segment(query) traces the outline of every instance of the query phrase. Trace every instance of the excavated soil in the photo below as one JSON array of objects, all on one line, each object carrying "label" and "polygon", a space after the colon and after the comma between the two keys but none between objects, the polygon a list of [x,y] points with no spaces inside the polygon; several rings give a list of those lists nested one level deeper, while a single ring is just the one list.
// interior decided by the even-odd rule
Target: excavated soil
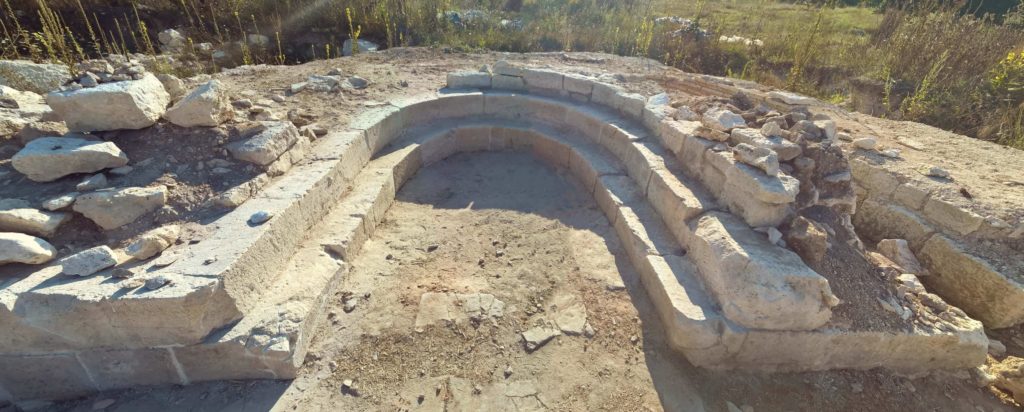
[{"label": "excavated soil", "polygon": [[[918,410],[923,411],[1012,410],[985,390],[974,386],[967,372],[910,379],[881,372],[838,371],[817,373],[769,374],[703,370],[693,367],[666,345],[664,332],[653,307],[612,230],[595,203],[571,177],[560,175],[524,153],[462,154],[421,170],[399,193],[384,222],[355,261],[315,338],[300,376],[292,382],[213,382],[184,387],[146,388],[100,394],[90,398],[51,406],[55,411],[88,411],[99,402],[113,400],[107,411],[202,410],[400,410],[501,410],[728,411],[728,403],[758,411],[794,410]],[[422,294],[427,293],[490,293],[506,304],[502,318],[415,328]],[[560,336],[531,353],[524,349],[520,332],[559,313],[552,300],[567,296],[582,303],[595,336]],[[342,388],[351,379],[354,390]]]},{"label": "excavated soil", "polygon": [[[482,410],[620,410],[727,411],[727,402],[757,410],[914,410],[929,411],[1014,410],[984,388],[978,388],[968,372],[938,373],[913,379],[878,371],[771,374],[708,371],[693,367],[669,347],[651,303],[609,225],[592,200],[571,181],[524,154],[463,154],[423,170],[401,190],[385,221],[354,263],[316,336],[299,377],[293,381],[222,382],[108,392],[75,401],[43,406],[44,410],[85,411],[113,402],[105,410],[135,411],[186,410],[458,410],[457,406],[488,405]],[[234,98],[261,100],[282,117],[292,109],[317,117],[317,123],[329,129],[347,124],[355,114],[396,97],[437,90],[447,72],[477,68],[501,59],[550,66],[565,72],[622,73],[631,90],[649,93],[660,87],[673,93],[671,85],[648,80],[676,74],[671,70],[637,59],[585,54],[451,54],[431,49],[394,49],[383,52],[287,67],[258,66],[233,69],[214,76],[226,84]],[[240,166],[221,176],[194,167],[198,162],[227,157],[217,143],[230,129],[183,129],[165,126],[108,136],[136,162],[150,157],[158,160],[126,177],[133,186],[157,181],[171,185],[170,203],[190,232],[181,238],[188,243],[203,239],[202,224],[224,212],[198,207],[213,195],[258,173]],[[908,173],[926,162],[943,166],[975,196],[976,210],[1009,220],[1024,200],[1024,187],[1014,173],[944,159],[963,159],[958,150],[1005,160],[1021,154],[1000,148],[962,147],[932,127],[830,112],[844,130],[878,135],[883,146],[901,145]],[[422,294],[427,293],[490,293],[506,304],[502,318],[414,329]],[[530,354],[524,349],[520,332],[557,313],[554,299],[574,299],[584,305],[595,336],[560,336]],[[835,255],[820,269],[850,306],[869,307],[881,276],[860,265],[843,266],[843,255]],[[101,232],[83,217],[70,222],[54,242],[63,252],[102,243],[116,245],[157,222],[154,216],[114,232]],[[302,92],[279,103],[269,100],[294,83],[335,68],[370,80],[370,88],[336,93]],[[74,177],[44,186],[25,183],[5,160],[14,152],[0,150],[0,195],[34,201],[68,191],[81,179]],[[884,329],[901,326],[888,312],[851,312],[837,306],[836,318],[863,329]],[[1010,353],[1022,353],[1024,341],[1004,339]],[[345,380],[353,380],[356,390],[341,390]],[[921,149],[902,147],[912,138]],[[354,310],[346,312],[345,302],[356,302]]]}]

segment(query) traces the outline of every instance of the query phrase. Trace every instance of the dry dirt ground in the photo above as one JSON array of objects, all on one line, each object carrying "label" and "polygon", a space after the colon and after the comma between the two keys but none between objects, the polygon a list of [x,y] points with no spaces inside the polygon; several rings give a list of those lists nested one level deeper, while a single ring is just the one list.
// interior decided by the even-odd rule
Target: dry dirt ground
[{"label": "dry dirt ground", "polygon": [[[697,369],[667,347],[661,324],[611,228],[591,198],[570,177],[558,174],[524,153],[461,154],[424,169],[404,186],[382,225],[357,259],[317,333],[302,374],[293,382],[215,382],[183,387],[145,388],[108,393],[47,408],[58,411],[88,411],[113,401],[105,410],[120,411],[192,410],[197,411],[348,411],[381,410],[386,411],[499,410],[728,411],[728,403],[758,411],[878,410],[1013,411],[985,390],[974,387],[969,377],[944,374],[911,379],[876,371],[849,371],[767,375],[739,372],[716,372]],[[426,293],[488,293],[505,303],[502,317],[416,328],[421,296]],[[582,303],[595,336],[560,336],[531,353],[525,350],[520,333],[564,308],[552,306],[554,301]],[[346,312],[345,301],[356,302],[350,313]],[[346,380],[352,380],[352,389],[342,389]]]},{"label": "dry dirt ground", "polygon": [[[968,371],[909,378],[880,371],[844,371],[790,374],[703,371],[667,347],[659,319],[607,222],[595,204],[569,177],[561,176],[524,154],[463,154],[424,169],[401,190],[384,223],[356,259],[316,336],[300,376],[293,381],[216,382],[180,387],[141,388],[107,393],[39,408],[57,411],[183,411],[542,410],[618,410],[728,411],[728,403],[758,411],[875,410],[1014,411],[986,389],[976,387]],[[282,115],[292,108],[317,116],[319,124],[329,128],[346,124],[357,112],[395,97],[437,89],[448,71],[471,69],[505,58],[572,71],[631,73],[632,79],[657,78],[671,71],[626,58],[567,59],[558,54],[519,56],[496,53],[449,54],[429,49],[394,49],[383,52],[289,67],[246,67],[217,75],[237,97],[267,100],[312,74],[323,74],[335,67],[371,80],[369,89],[333,94],[301,93],[271,107]],[[193,177],[181,166],[223,155],[203,149],[205,143],[182,144],[180,139],[153,140],[160,144],[133,146],[128,135],[112,137],[136,160],[152,156],[166,164],[153,179],[173,177],[185,192],[204,199],[230,182],[216,182],[207,188],[201,175]],[[501,318],[427,326],[417,333],[416,321],[423,293],[490,294],[505,304]],[[898,141],[891,130],[913,136],[923,150],[903,149],[909,165],[924,153],[956,151],[935,128],[856,116],[836,118],[847,130],[878,134],[884,145]],[[583,305],[594,336],[560,336],[530,354],[524,349],[520,332],[557,314],[567,305]],[[995,197],[1003,186],[1006,199],[1024,199],[1019,175],[986,173],[985,168],[934,161],[952,172],[957,182],[986,198]],[[117,243],[131,234],[99,233],[83,225],[83,235],[70,235],[78,243],[100,242]],[[1024,353],[1024,333],[1021,342],[1005,338],[1010,354]],[[187,218],[196,225],[217,216],[200,213]],[[630,83],[631,89],[655,88],[653,81]],[[196,203],[183,195],[180,210]],[[355,390],[341,390],[345,380],[352,380]],[[169,149],[199,148],[164,156]],[[184,135],[186,131],[167,130],[167,135]],[[994,149],[990,156],[1013,156]]]}]

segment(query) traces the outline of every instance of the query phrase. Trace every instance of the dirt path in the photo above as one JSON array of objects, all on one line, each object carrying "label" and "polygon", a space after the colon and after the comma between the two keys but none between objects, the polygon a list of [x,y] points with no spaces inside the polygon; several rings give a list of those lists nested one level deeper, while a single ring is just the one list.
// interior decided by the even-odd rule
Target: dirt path
[{"label": "dirt path", "polygon": [[[138,389],[104,394],[52,407],[56,410],[89,411],[98,401],[113,400],[108,410],[131,411],[156,410],[237,411],[288,410],[308,411],[611,410],[728,411],[728,403],[758,411],[793,410],[1009,410],[965,376],[940,375],[913,380],[878,372],[839,372],[767,375],[696,370],[666,346],[661,325],[614,233],[592,199],[574,182],[522,153],[460,155],[421,170],[400,192],[385,221],[356,260],[316,335],[303,372],[294,382],[218,382],[179,388]],[[521,332],[544,325],[583,332],[577,336],[560,335],[530,353],[525,349]]]}]

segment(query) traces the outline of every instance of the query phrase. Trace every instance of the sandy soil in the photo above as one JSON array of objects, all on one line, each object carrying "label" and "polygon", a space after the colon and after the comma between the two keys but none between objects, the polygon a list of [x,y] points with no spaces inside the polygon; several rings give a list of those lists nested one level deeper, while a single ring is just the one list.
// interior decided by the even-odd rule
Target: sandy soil
[{"label": "sandy soil", "polygon": [[[913,380],[873,370],[769,375],[699,370],[667,347],[660,322],[612,230],[594,202],[570,177],[560,175],[523,153],[460,155],[422,170],[400,192],[381,227],[364,248],[330,307],[328,318],[318,330],[301,376],[292,382],[214,382],[185,387],[145,388],[100,394],[90,398],[48,407],[56,411],[90,411],[98,402],[113,401],[106,411],[193,410],[197,411],[316,410],[503,410],[728,411],[729,404],[759,411],[794,410],[918,410],[923,411],[1014,410],[974,384],[968,374],[939,374]],[[415,328],[422,294],[429,293],[490,293],[506,304],[501,318]],[[552,302],[568,297],[582,303],[595,336],[560,336],[531,353],[525,350],[520,333],[559,312]],[[345,302],[354,299],[355,307],[346,313]],[[355,390],[342,389],[346,380],[351,380]]]}]

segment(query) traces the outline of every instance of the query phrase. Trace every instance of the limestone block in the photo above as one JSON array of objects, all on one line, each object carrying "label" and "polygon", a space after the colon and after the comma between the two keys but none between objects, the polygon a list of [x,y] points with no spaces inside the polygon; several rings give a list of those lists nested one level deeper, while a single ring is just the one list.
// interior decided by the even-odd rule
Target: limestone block
[{"label": "limestone block", "polygon": [[624,93],[624,89],[618,86],[595,81],[593,84],[593,89],[591,99],[592,103],[604,106],[612,109],[616,109],[615,101],[617,94]]},{"label": "limestone block", "polygon": [[735,128],[746,128],[746,123],[741,116],[723,108],[711,108],[706,111],[702,117],[702,122],[705,126],[715,130],[727,132]]},{"label": "limestone block", "polygon": [[613,226],[617,235],[622,242],[632,261],[642,262],[647,255],[682,255],[683,251],[679,243],[669,231],[654,209],[647,202],[639,201],[619,206],[618,215]]},{"label": "limestone block", "polygon": [[929,194],[926,190],[919,188],[909,183],[905,184],[899,185],[893,194],[893,199],[905,207],[912,210],[921,210],[924,206]]},{"label": "limestone block", "polygon": [[106,246],[98,246],[93,248],[84,250],[64,258],[60,260],[61,272],[66,275],[73,276],[90,276],[115,265],[119,262],[113,250]]},{"label": "limestone block", "polygon": [[638,120],[642,120],[643,116],[642,112],[646,104],[646,99],[642,94],[620,92],[615,95],[613,99],[615,109],[617,110],[631,119]]},{"label": "limestone block", "polygon": [[145,233],[126,247],[125,252],[130,256],[138,260],[146,260],[160,253],[175,243],[179,238],[181,231],[180,226],[176,225],[169,225],[151,230]]},{"label": "limestone block", "polygon": [[908,242],[903,239],[883,239],[877,243],[877,248],[880,253],[891,260],[898,265],[907,273],[923,276],[928,275],[924,271],[919,261],[911,250]]},{"label": "limestone block", "polygon": [[586,76],[571,73],[564,75],[563,86],[567,92],[583,96],[589,99],[593,91],[596,80]]},{"label": "limestone block", "polygon": [[618,218],[620,207],[627,204],[632,204],[639,200],[643,199],[644,195],[629,176],[619,175],[606,175],[598,178],[594,194],[595,200],[599,207],[613,226]]},{"label": "limestone block", "polygon": [[730,135],[730,141],[734,144],[744,143],[753,146],[772,150],[778,154],[779,160],[784,161],[789,161],[801,155],[802,151],[800,146],[779,136],[765,137],[759,130],[746,128],[733,129]]},{"label": "limestone block", "polygon": [[182,382],[169,349],[159,348],[153,349],[118,350],[104,351],[88,351],[78,355],[84,367],[89,371],[89,375],[95,380],[101,390],[117,389],[138,386],[157,385],[171,383],[187,384],[188,382]]},{"label": "limestone block", "polygon": [[563,169],[569,169],[570,147],[563,143],[545,136],[538,136],[531,148],[532,153],[545,163],[554,168]]},{"label": "limestone block", "polygon": [[658,135],[659,140],[664,146],[677,155],[683,152],[683,145],[687,137],[691,137],[696,135],[696,130],[702,125],[698,122],[688,121],[683,121],[665,120],[660,123],[660,132]]},{"label": "limestone block", "polygon": [[1,60],[0,65],[0,85],[8,86],[20,90],[43,94],[53,91],[71,79],[67,66],[60,64],[40,64],[25,60]]},{"label": "limestone block", "polygon": [[0,232],[0,265],[11,263],[38,264],[45,263],[53,259],[57,252],[55,248],[45,240],[28,235],[17,233]]},{"label": "limestone block", "polygon": [[868,199],[862,202],[853,218],[853,222],[859,234],[868,240],[876,242],[886,239],[907,239],[912,249],[919,249],[930,236],[934,233],[934,229],[929,226],[918,216],[912,212],[900,206],[883,204],[873,199]]},{"label": "limestone block", "polygon": [[964,310],[968,315],[983,322],[987,328],[996,329],[1010,327],[1024,322],[1024,285],[1001,274],[983,259],[970,254],[954,241],[942,235],[934,235],[921,248],[919,255],[922,262],[930,272],[930,276],[921,278],[931,291],[939,295],[951,304]]},{"label": "limestone block", "polygon": [[[677,154],[677,158],[682,168],[691,176],[699,176],[703,168],[703,161],[706,155],[716,145],[712,141],[702,138],[688,135],[684,139],[680,150]],[[705,187],[713,191],[719,190],[719,187],[706,186]]]},{"label": "limestone block", "polygon": [[638,265],[642,281],[664,324],[672,347],[683,350],[689,357],[692,352],[687,349],[700,349],[709,348],[719,344],[721,339],[721,332],[724,328],[724,320],[705,291],[698,278],[698,271],[686,257],[674,255],[647,255],[647,265]]},{"label": "limestone block", "polygon": [[766,203],[779,204],[788,204],[794,202],[801,186],[799,180],[785,173],[781,173],[776,176],[769,176],[756,169],[744,164],[736,164],[727,171],[727,186],[725,191],[739,190],[752,194],[757,199]]},{"label": "limestone block", "polygon": [[519,91],[526,90],[526,85],[522,78],[517,76],[511,76],[498,74],[494,74],[491,80],[491,88],[500,90]]},{"label": "limestone block", "polygon": [[45,100],[67,125],[71,132],[86,132],[145,128],[153,125],[165,113],[171,97],[164,89],[162,84],[154,75],[147,73],[139,80],[105,83],[93,88],[87,88],[71,91],[61,91],[49,93]]},{"label": "limestone block", "polygon": [[526,84],[528,90],[532,92],[539,92],[547,94],[558,94],[562,91],[563,85],[563,74],[556,71],[544,69],[524,69],[522,76]]},{"label": "limestone block", "polygon": [[133,222],[140,217],[161,207],[166,203],[168,195],[168,188],[161,185],[153,187],[134,187],[99,191],[82,195],[76,199],[73,210],[82,214],[93,221],[102,228],[106,230],[111,230]]},{"label": "limestone block", "polygon": [[567,107],[565,120],[565,124],[574,129],[583,137],[592,142],[599,143],[602,137],[602,133],[607,123],[613,120],[615,116],[609,112],[599,109],[595,106],[572,105]]},{"label": "limestone block", "polygon": [[61,212],[54,212],[42,211],[34,208],[20,207],[8,208],[0,206],[0,231],[7,232],[14,232],[34,235],[46,238],[52,237],[60,226],[71,218],[69,214]]},{"label": "limestone block", "polygon": [[690,223],[693,235],[688,244],[690,257],[697,265],[709,290],[718,302],[727,318],[745,327],[770,330],[810,330],[824,325],[831,316],[831,307],[839,302],[832,293],[827,280],[806,266],[796,254],[772,244],[731,215],[713,211]]},{"label": "limestone block", "polygon": [[234,111],[229,98],[227,88],[219,80],[213,80],[201,85],[171,107],[163,116],[173,124],[184,127],[195,127],[200,126],[213,127],[233,118]]},{"label": "limestone block", "polygon": [[264,129],[251,137],[227,144],[227,148],[234,158],[263,166],[270,165],[295,144],[300,137],[297,128],[289,122],[260,122]]},{"label": "limestone block", "polygon": [[899,180],[880,167],[873,166],[863,159],[853,158],[849,161],[854,181],[866,189],[867,189],[871,197],[882,199],[886,199],[893,194],[900,185]]},{"label": "limestone block", "polygon": [[490,73],[475,71],[463,71],[461,72],[456,72],[448,73],[447,78],[447,87],[453,89],[458,89],[489,88],[492,86]]},{"label": "limestone block", "polygon": [[25,400],[67,398],[86,395],[100,390],[73,353],[62,353],[60,354],[23,355],[0,355],[0,387],[10,393],[14,399]]},{"label": "limestone block", "polygon": [[957,206],[942,200],[933,197],[927,200],[923,209],[923,215],[930,221],[943,228],[964,236],[968,235],[979,229],[984,221],[983,217],[971,211],[963,209]]},{"label": "limestone block", "polygon": [[91,173],[107,168],[112,168],[124,166],[129,162],[127,155],[111,142],[93,141],[75,138],[47,137],[34,140],[29,143],[12,158],[12,166],[17,170],[36,182],[49,182],[70,174],[81,173]]}]

